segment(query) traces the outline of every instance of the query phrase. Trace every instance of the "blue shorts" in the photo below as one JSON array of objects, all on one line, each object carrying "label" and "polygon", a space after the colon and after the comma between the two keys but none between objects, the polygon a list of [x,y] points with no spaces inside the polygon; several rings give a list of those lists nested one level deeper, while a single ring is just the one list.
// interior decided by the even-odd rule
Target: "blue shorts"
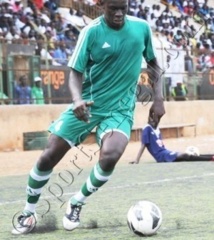
[{"label": "blue shorts", "polygon": [[157,154],[157,156],[155,158],[156,161],[159,162],[171,162],[175,161],[176,157],[177,159],[178,152],[171,151],[166,149],[163,150]]}]

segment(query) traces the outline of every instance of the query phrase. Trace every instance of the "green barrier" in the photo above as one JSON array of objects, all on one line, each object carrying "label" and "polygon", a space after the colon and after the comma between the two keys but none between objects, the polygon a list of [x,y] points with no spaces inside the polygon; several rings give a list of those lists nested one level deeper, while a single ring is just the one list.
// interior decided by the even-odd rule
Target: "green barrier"
[{"label": "green barrier", "polygon": [[37,132],[29,132],[23,133],[23,147],[24,151],[33,150],[43,150],[45,147],[48,141],[48,139],[49,133],[46,131],[41,131]]}]

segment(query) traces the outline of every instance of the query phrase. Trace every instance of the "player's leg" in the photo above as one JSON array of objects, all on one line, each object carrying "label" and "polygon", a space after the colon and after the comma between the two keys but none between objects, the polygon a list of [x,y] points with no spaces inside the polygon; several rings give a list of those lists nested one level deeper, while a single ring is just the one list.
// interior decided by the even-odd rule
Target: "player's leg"
[{"label": "player's leg", "polygon": [[72,230],[76,228],[80,223],[79,216],[82,206],[87,198],[93,193],[95,192],[103,185],[108,181],[112,174],[115,166],[125,149],[128,142],[127,138],[123,133],[117,132],[112,132],[114,133],[109,133],[105,135],[102,146],[100,150],[100,157],[98,163],[94,167],[90,173],[88,178],[81,188],[81,189],[75,196],[71,198],[66,211],[66,214],[63,219],[63,225],[66,230]]},{"label": "player's leg", "polygon": [[115,166],[118,161],[123,153],[128,143],[129,137],[130,137],[131,125],[130,121],[124,121],[124,116],[116,120],[121,122],[116,125],[114,120],[103,121],[97,130],[100,137],[98,140],[101,144],[99,161],[94,167],[85,183],[82,186],[79,192],[72,197],[69,202],[67,207],[66,214],[63,219],[64,228],[68,230],[72,230],[76,228],[80,223],[79,216],[82,206],[87,198],[93,193],[95,192],[103,185],[108,181],[112,174]]},{"label": "player's leg", "polygon": [[26,203],[24,209],[18,218],[17,223],[13,222],[14,228],[12,231],[13,234],[23,234],[32,231],[36,224],[37,219],[35,211],[37,202],[39,201],[39,198],[43,188],[46,184],[50,178],[52,171],[54,167],[62,158],[65,154],[70,148],[70,145],[63,139],[55,135],[51,135],[48,141],[47,146],[34,166],[30,172],[28,180],[27,189],[26,187],[27,198]]},{"label": "player's leg", "polygon": [[12,234],[18,234],[27,233],[31,231],[35,225],[36,221],[35,216],[35,211],[36,205],[39,199],[42,189],[48,181],[51,175],[51,173],[54,167],[62,158],[65,154],[71,147],[79,143],[84,140],[89,133],[94,127],[96,123],[96,119],[91,121],[92,123],[88,124],[79,121],[73,114],[71,109],[67,109],[60,117],[60,118],[51,124],[49,130],[52,134],[49,139],[47,146],[31,171],[28,181],[27,192],[27,199],[25,207],[23,213],[17,218],[19,224],[13,223],[14,227]]},{"label": "player's leg", "polygon": [[194,160],[194,162],[197,161],[214,161],[214,155],[212,154],[202,154],[198,156],[190,155],[189,155],[185,153],[181,153],[183,154],[179,154],[175,160],[175,162],[191,161],[193,162]]}]

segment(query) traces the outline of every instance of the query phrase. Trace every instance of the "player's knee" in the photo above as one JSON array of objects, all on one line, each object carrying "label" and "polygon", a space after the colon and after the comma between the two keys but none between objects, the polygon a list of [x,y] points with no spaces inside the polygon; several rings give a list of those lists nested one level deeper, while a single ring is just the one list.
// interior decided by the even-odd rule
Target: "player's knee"
[{"label": "player's knee", "polygon": [[100,157],[100,164],[103,170],[106,171],[112,170],[120,158],[123,152],[124,151],[120,151],[120,149],[116,148],[118,149],[110,149],[106,148],[108,149],[102,149]]},{"label": "player's knee", "polygon": [[58,163],[60,159],[58,158],[57,154],[55,154],[51,151],[49,150],[51,149],[45,149],[45,150],[42,154],[37,162],[37,166],[40,171],[48,171],[54,168],[54,166]]}]

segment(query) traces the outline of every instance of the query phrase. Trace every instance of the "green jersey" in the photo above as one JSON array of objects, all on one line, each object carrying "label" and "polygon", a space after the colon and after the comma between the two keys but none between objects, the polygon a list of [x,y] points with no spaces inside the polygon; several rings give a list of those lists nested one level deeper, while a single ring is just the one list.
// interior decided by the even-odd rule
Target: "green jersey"
[{"label": "green jersey", "polygon": [[35,86],[33,87],[32,88],[32,92],[31,90],[33,102],[35,104],[44,104],[44,96],[43,89]]},{"label": "green jersey", "polygon": [[8,99],[7,95],[6,95],[2,92],[0,90],[0,99]]},{"label": "green jersey", "polygon": [[94,20],[81,31],[75,50],[68,64],[68,66],[84,74],[85,78],[83,84],[83,90],[82,95],[84,100],[90,100],[94,101],[94,105],[92,107],[92,111],[104,112],[119,111],[132,116],[136,99],[136,89],[138,78],[141,70],[142,56],[147,61],[154,59],[155,55],[152,43],[151,34],[151,30],[147,22],[138,18],[130,16],[126,16],[124,25],[121,29],[117,30],[111,28],[107,25],[103,16],[101,16]]}]

